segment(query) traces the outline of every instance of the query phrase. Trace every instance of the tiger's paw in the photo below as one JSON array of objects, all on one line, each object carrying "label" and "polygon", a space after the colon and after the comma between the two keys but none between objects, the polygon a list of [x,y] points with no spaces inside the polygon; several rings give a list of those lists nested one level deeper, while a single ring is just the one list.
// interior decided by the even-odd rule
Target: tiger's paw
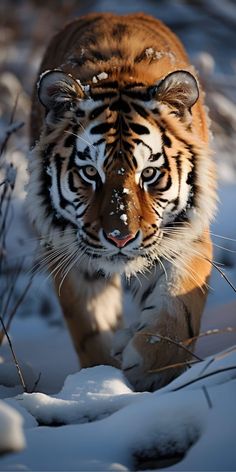
[{"label": "tiger's paw", "polygon": [[183,371],[183,369],[168,368],[172,364],[186,360],[186,354],[176,345],[162,340],[157,332],[153,335],[153,326],[147,327],[135,331],[131,328],[118,331],[114,337],[113,356],[120,362],[120,367],[129,381],[136,391],[154,391],[166,385]]}]

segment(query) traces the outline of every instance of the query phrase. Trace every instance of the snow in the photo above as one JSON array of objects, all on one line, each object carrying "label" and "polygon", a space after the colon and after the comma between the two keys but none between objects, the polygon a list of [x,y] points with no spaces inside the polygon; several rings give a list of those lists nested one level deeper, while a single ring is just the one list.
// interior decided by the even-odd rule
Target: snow
[{"label": "snow", "polygon": [[[235,292],[214,268],[210,282],[211,287],[200,331],[208,333],[197,341],[196,352],[204,360],[197,363],[166,387],[154,393],[135,393],[120,370],[105,365],[78,371],[78,362],[51,283],[45,275],[37,273],[24,301],[19,308],[11,324],[10,335],[29,392],[24,394],[6,339],[0,349],[0,454],[9,452],[0,456],[0,470],[87,470],[116,471],[163,469],[174,471],[236,470],[236,404],[236,299]],[[213,122],[214,138],[219,177],[219,211],[211,230],[214,243],[214,258],[236,287],[236,224],[235,217],[236,185],[236,160],[232,151],[235,147],[235,50],[233,38],[234,29],[230,27],[235,7],[231,1],[224,2],[224,6],[213,0],[204,1],[205,12],[185,2],[161,1],[157,12],[153,3],[137,1],[125,5],[127,12],[136,9],[156,14],[176,29],[199,66]],[[13,303],[27,283],[35,249],[35,238],[27,222],[23,202],[25,195],[24,186],[26,178],[26,130],[16,129],[22,120],[27,120],[32,81],[41,55],[43,42],[33,55],[25,48],[25,38],[6,51],[6,72],[0,76],[0,86],[2,101],[0,112],[0,137],[14,131],[13,141],[7,154],[9,182],[16,187],[11,212],[7,250],[9,254],[10,278],[16,262],[23,260],[23,271],[17,282]],[[14,93],[6,93],[7,84],[11,90],[20,90],[16,124],[9,125],[5,119],[8,109],[12,110],[15,99]],[[113,349],[117,356],[126,335],[128,340],[130,335],[128,328],[117,335]],[[110,2],[103,0],[97,6],[96,11],[110,10]],[[18,16],[27,26],[27,6]],[[126,311],[134,310],[127,295],[125,302]],[[41,34],[45,35],[45,27],[37,31],[37,43]],[[106,80],[107,73],[100,73],[96,80]],[[37,17],[35,3],[30,19]],[[155,51],[148,47],[146,54],[155,55]],[[117,211],[122,210],[117,193]],[[222,15],[220,30],[217,16]],[[182,24],[190,25],[184,31]],[[122,167],[117,173],[123,175]],[[46,19],[50,21],[47,9]],[[130,193],[125,187],[123,193]]]},{"label": "snow", "polygon": [[22,425],[23,422],[22,417],[17,411],[2,401],[0,401],[0,454],[6,452],[13,452],[21,450],[25,447],[25,440]]},{"label": "snow", "polygon": [[[115,237],[119,237],[121,235],[120,230],[116,229],[113,230],[113,231],[109,233],[109,236]],[[110,215],[114,214],[114,212],[110,212]]]},{"label": "snow", "polygon": [[[128,224],[127,223],[128,218],[126,214],[122,214],[121,213],[120,218],[124,223],[124,224]],[[121,207],[120,205],[120,208],[121,209],[124,209],[122,208]]]},{"label": "snow", "polygon": [[93,76],[92,81],[92,82],[96,84],[98,81],[107,79],[108,78],[108,74],[104,72],[101,72],[101,73],[95,76]]},{"label": "snow", "polygon": [[108,74],[104,72],[101,72],[101,73],[97,75],[97,79],[100,80],[104,80],[108,78]]},{"label": "snow", "polygon": [[[118,369],[102,366],[84,370],[68,378],[61,392],[54,397],[38,393],[21,395],[15,398],[15,402],[20,402],[37,420],[41,426],[24,430],[28,448],[14,456],[10,455],[0,461],[0,470],[16,470],[19,466],[34,470],[64,470],[112,470],[114,464],[118,464],[122,470],[133,470],[135,461],[145,458],[159,461],[167,456],[173,457],[187,453],[183,460],[170,470],[191,470],[194,463],[194,470],[220,470],[219,465],[227,467],[227,470],[234,470],[236,451],[233,444],[236,427],[235,395],[236,391],[236,350],[227,352],[219,358],[211,358],[211,364],[208,368],[209,360],[197,365],[163,389],[153,393],[133,393]],[[228,453],[227,457],[222,457],[222,437],[217,424],[227,437],[231,432],[231,438],[227,439],[226,449]],[[196,381],[204,368],[204,380]],[[222,371],[230,367],[235,367],[232,371]],[[221,370],[217,375],[212,373]],[[52,427],[44,427],[48,423]]]}]

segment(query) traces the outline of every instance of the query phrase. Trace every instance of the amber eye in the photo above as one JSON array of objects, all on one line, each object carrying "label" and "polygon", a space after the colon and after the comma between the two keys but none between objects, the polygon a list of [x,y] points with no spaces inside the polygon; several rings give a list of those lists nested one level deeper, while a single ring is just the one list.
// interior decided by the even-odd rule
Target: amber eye
[{"label": "amber eye", "polygon": [[146,167],[142,172],[141,177],[143,182],[146,183],[150,184],[155,182],[158,178],[160,175],[160,171],[157,169],[153,167]]},{"label": "amber eye", "polygon": [[80,168],[79,173],[82,178],[87,181],[92,182],[90,181],[95,181],[99,175],[97,170],[94,166],[90,165],[88,165]]}]

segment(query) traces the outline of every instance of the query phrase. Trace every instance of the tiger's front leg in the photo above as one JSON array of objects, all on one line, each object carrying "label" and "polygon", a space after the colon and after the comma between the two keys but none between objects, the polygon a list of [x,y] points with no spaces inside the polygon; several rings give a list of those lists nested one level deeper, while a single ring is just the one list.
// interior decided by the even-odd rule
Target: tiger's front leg
[{"label": "tiger's front leg", "polygon": [[59,300],[63,310],[64,316],[70,332],[75,349],[78,355],[81,367],[84,368],[103,364],[116,365],[115,359],[111,357],[111,350],[114,333],[117,329],[122,327],[122,320],[121,316],[122,312],[120,277],[115,275],[108,279],[96,274],[82,273],[73,269],[67,276],[61,285],[61,278],[56,276],[55,283]]},{"label": "tiger's front leg", "polygon": [[[145,290],[147,295],[141,311],[139,321],[128,328],[117,333],[114,344],[113,355],[120,361],[120,365],[124,373],[135,389],[139,391],[148,390],[152,391],[164,386],[186,369],[187,361],[194,360],[194,356],[181,346],[181,342],[199,334],[201,317],[207,293],[206,283],[210,273],[210,263],[205,260],[192,261],[192,266],[198,268],[198,278],[184,277],[179,277],[176,273],[167,280],[165,275],[158,279],[157,285]],[[194,348],[194,344],[191,344],[191,352]],[[201,279],[204,283],[199,287]]]}]

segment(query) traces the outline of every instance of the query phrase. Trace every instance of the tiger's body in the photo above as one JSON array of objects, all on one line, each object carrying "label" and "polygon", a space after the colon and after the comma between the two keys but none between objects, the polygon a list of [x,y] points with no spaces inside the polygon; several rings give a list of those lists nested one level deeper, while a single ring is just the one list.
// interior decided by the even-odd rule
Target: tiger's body
[{"label": "tiger's body", "polygon": [[[173,33],[158,20],[142,14],[119,16],[108,14],[95,14],[73,21],[52,39],[43,60],[33,98],[31,122],[32,152],[29,168],[28,203],[32,221],[44,244],[44,258],[54,276],[60,302],[82,367],[104,364],[118,365],[137,390],[154,389],[164,385],[181,372],[181,368],[161,369],[171,364],[181,364],[192,357],[177,343],[197,335],[207,292],[207,282],[210,275],[212,252],[208,227],[215,210],[215,173],[210,151],[207,120],[202,97],[195,75],[182,46]],[[136,321],[129,326],[123,326],[123,290],[129,290],[136,309]]]}]

